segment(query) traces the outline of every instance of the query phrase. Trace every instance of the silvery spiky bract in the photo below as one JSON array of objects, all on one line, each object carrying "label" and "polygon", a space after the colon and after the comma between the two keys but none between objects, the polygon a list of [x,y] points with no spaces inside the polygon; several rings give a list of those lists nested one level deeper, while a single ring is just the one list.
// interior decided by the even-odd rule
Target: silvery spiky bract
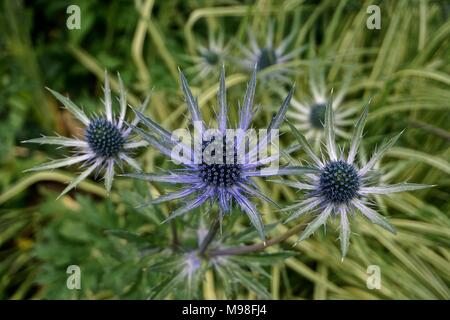
[{"label": "silvery spiky bract", "polygon": [[359,166],[355,161],[363,134],[363,130],[368,113],[368,104],[366,105],[362,114],[356,124],[347,158],[341,149],[340,155],[335,142],[334,117],[330,101],[326,105],[324,135],[327,156],[321,158],[315,154],[305,137],[290,123],[291,130],[311,160],[318,172],[305,175],[303,182],[281,182],[306,192],[306,199],[285,209],[293,212],[287,221],[291,221],[310,212],[314,214],[315,218],[306,228],[300,237],[299,241],[306,239],[322,225],[326,224],[329,217],[334,216],[340,220],[340,239],[342,255],[344,257],[348,251],[350,233],[349,216],[358,211],[371,222],[378,225],[395,234],[395,228],[389,224],[384,217],[371,208],[370,195],[385,194],[422,189],[430,186],[426,185],[403,183],[391,185],[374,185],[376,176],[373,170],[374,166],[382,157],[387,150],[395,144],[401,133],[389,139],[385,140],[364,165]]},{"label": "silvery spiky bract", "polygon": [[[82,164],[83,172],[72,181],[63,191],[60,195],[60,197],[74,188],[82,181],[95,171],[104,170],[105,189],[109,192],[111,189],[113,180],[115,173],[115,165],[122,167],[124,162],[139,171],[141,166],[129,155],[133,150],[146,144],[146,141],[136,141],[130,137],[132,131],[125,123],[125,119],[127,107],[126,92],[122,81],[119,74],[120,94],[119,100],[120,108],[120,112],[117,118],[114,116],[112,105],[110,85],[107,73],[105,71],[104,99],[105,113],[99,116],[88,117],[83,110],[68,98],[55,91],[48,89],[85,127],[83,137],[79,138],[70,138],[58,136],[42,136],[44,137],[23,141],[27,143],[49,144],[67,147],[74,148],[74,155],[61,159],[55,160],[27,170],[28,171],[50,170],[76,164]],[[148,104],[148,98],[141,106],[142,111]],[[136,117],[132,123],[136,125],[140,119]]]},{"label": "silvery spiky bract", "polygon": [[[252,179],[254,177],[264,177],[276,175],[299,174],[312,171],[303,167],[283,167],[270,170],[260,170],[264,166],[280,158],[278,153],[269,155],[264,158],[258,158],[253,161],[241,161],[240,156],[244,159],[253,159],[256,152],[269,147],[260,143],[242,156],[237,150],[241,148],[244,140],[239,135],[235,141],[235,148],[231,148],[232,164],[225,155],[230,155],[226,150],[223,163],[208,163],[202,160],[196,163],[191,146],[183,145],[183,151],[187,153],[187,159],[182,164],[184,168],[161,174],[129,174],[128,176],[149,181],[183,185],[181,190],[166,194],[149,202],[149,204],[156,204],[171,200],[182,199],[185,203],[173,212],[166,221],[182,215],[200,206],[208,201],[212,203],[217,202],[220,210],[220,218],[231,210],[234,200],[247,215],[261,237],[264,238],[264,228],[262,218],[255,205],[248,197],[256,197],[272,203],[274,202],[259,191]],[[173,160],[172,150],[180,143],[172,138],[172,133],[163,128],[152,120],[137,112],[143,123],[151,131],[147,132],[135,127],[133,128],[141,137],[163,154]],[[244,132],[249,129],[254,111],[253,105],[256,85],[256,67],[247,88],[242,107],[239,111],[238,129]],[[218,95],[219,111],[217,120],[218,126],[218,133],[226,142],[228,125],[225,79],[225,71],[222,67]],[[196,100],[193,96],[184,76],[180,71],[181,85],[192,120],[193,127],[204,131],[205,126]],[[268,126],[268,135],[279,128],[283,120],[293,92],[293,88]],[[198,137],[194,137],[195,143],[200,143],[202,150],[214,141],[208,140],[203,136]]]},{"label": "silvery spiky bract", "polygon": [[[310,98],[303,93],[300,99],[293,98],[291,101],[292,107],[286,116],[292,120],[293,124],[304,134],[306,138],[312,141],[316,151],[319,148],[321,139],[324,133],[324,125],[326,105],[328,100],[329,94],[326,83],[325,76],[325,67],[317,65],[317,63],[312,63],[308,70],[308,82],[310,89]],[[354,123],[352,117],[357,111],[357,107],[342,108],[343,101],[347,93],[348,87],[352,78],[351,71],[347,71],[344,77],[343,81],[332,102],[332,106],[335,117],[335,131],[337,136],[345,138],[349,138],[350,134],[346,132],[344,128]]]},{"label": "silvery spiky bract", "polygon": [[247,70],[251,70],[255,64],[258,66],[258,71],[264,71],[266,76],[262,77],[277,82],[286,83],[290,82],[288,75],[293,72],[292,68],[284,65],[294,59],[300,52],[304,50],[304,47],[296,48],[288,52],[288,48],[291,44],[294,38],[295,33],[293,32],[287,37],[277,46],[274,44],[274,28],[272,23],[269,25],[265,44],[260,46],[254,34],[249,30],[248,32],[249,44],[248,48],[242,45],[238,44],[241,51],[244,56],[244,59],[236,59],[236,62],[241,65]]}]

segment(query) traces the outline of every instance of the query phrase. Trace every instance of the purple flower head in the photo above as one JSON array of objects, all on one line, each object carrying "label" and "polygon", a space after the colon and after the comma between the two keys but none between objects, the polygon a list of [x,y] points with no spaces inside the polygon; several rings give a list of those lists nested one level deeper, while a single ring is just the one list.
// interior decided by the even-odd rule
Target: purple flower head
[{"label": "purple flower head", "polygon": [[274,152],[275,141],[278,136],[278,130],[284,118],[293,93],[293,87],[270,123],[263,137],[256,137],[250,133],[256,131],[250,128],[252,118],[255,111],[253,106],[255,94],[257,68],[255,67],[248,85],[242,106],[239,111],[239,119],[237,128],[232,130],[228,128],[227,106],[224,67],[222,67],[218,93],[219,112],[217,117],[218,129],[207,129],[203,120],[196,100],[193,96],[184,76],[180,70],[181,86],[190,112],[194,131],[193,136],[190,131],[182,130],[184,136],[169,132],[139,112],[135,112],[150,132],[132,126],[136,133],[167,157],[183,167],[163,174],[129,174],[128,176],[149,181],[181,185],[181,189],[161,196],[149,202],[149,204],[156,204],[172,200],[184,200],[184,204],[173,212],[166,221],[182,215],[208,202],[218,204],[221,218],[232,209],[233,202],[237,204],[247,215],[263,240],[265,236],[262,218],[250,198],[256,197],[276,205],[276,203],[262,193],[251,178],[316,172],[312,169],[303,167],[278,167],[279,154],[278,149]]}]

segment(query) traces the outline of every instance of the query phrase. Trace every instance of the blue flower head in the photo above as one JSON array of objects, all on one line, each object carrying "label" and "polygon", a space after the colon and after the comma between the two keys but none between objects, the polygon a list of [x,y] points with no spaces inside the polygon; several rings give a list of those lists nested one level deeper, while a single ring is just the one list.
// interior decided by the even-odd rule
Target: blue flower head
[{"label": "blue flower head", "polygon": [[234,60],[246,70],[251,70],[255,64],[257,66],[257,70],[262,73],[262,80],[273,84],[286,83],[290,83],[289,76],[295,74],[291,67],[290,67],[285,64],[292,62],[301,52],[305,50],[304,46],[295,48],[289,51],[289,47],[293,42],[296,33],[292,32],[277,45],[274,39],[274,23],[268,23],[267,34],[264,44],[259,43],[255,34],[250,29],[248,32],[249,45],[246,47],[238,43],[238,45],[242,54],[242,58],[237,58]]},{"label": "blue flower head", "polygon": [[[74,188],[82,181],[88,177],[92,172],[104,170],[105,189],[110,193],[115,173],[115,166],[122,168],[124,163],[126,163],[135,169],[140,171],[140,165],[129,155],[133,150],[146,145],[146,141],[136,141],[130,135],[133,131],[125,125],[125,120],[127,105],[126,92],[122,81],[119,74],[120,98],[119,96],[120,112],[118,117],[114,116],[112,105],[111,93],[109,81],[107,73],[105,71],[104,99],[105,113],[99,116],[88,117],[82,109],[69,99],[59,93],[52,90],[48,89],[85,127],[83,137],[79,138],[69,138],[58,136],[53,137],[43,136],[44,137],[24,141],[24,143],[33,143],[59,145],[65,147],[69,147],[74,149],[74,155],[63,159],[55,160],[27,170],[28,171],[51,170],[76,164],[82,164],[83,170],[80,175],[73,180],[63,191],[59,197],[65,194]],[[142,112],[148,104],[148,99],[141,106]],[[136,117],[131,125],[136,125],[140,119]]]},{"label": "blue flower head", "polygon": [[[272,145],[268,142],[276,135],[285,115],[293,93],[293,87],[268,126],[266,138],[253,144],[245,137],[245,133],[249,131],[254,111],[253,104],[255,95],[257,67],[255,67],[248,85],[242,106],[239,111],[239,118],[237,130],[228,129],[227,106],[224,66],[222,67],[218,93],[219,112],[217,118],[218,128],[207,130],[199,109],[197,102],[194,98],[182,72],[180,71],[181,85],[192,120],[192,124],[195,130],[195,134],[188,134],[194,144],[194,148],[174,138],[172,133],[163,128],[151,119],[146,117],[141,112],[135,112],[150,132],[132,126],[136,133],[163,154],[184,167],[162,174],[144,174],[140,173],[126,175],[136,178],[156,182],[162,182],[181,185],[181,189],[177,191],[163,195],[151,201],[150,205],[167,201],[183,199],[186,203],[171,213],[167,220],[180,216],[208,202],[218,204],[221,218],[231,210],[232,204],[236,203],[247,215],[263,240],[264,230],[262,218],[250,198],[254,197],[262,199],[276,205],[272,200],[259,191],[252,178],[297,173],[311,172],[309,168],[295,167],[268,168],[267,165],[279,159],[279,153],[260,156]],[[183,151],[183,159],[172,151],[177,148]],[[208,134],[211,130],[215,134]]]},{"label": "blue flower head", "polygon": [[324,136],[327,156],[320,157],[316,155],[304,136],[290,123],[291,130],[317,170],[315,173],[306,174],[301,182],[280,182],[305,191],[306,196],[304,200],[285,209],[284,210],[293,211],[287,222],[311,212],[315,217],[312,222],[308,225],[300,237],[299,241],[304,240],[317,230],[320,226],[324,225],[331,216],[339,217],[340,225],[340,238],[342,257],[346,255],[349,245],[350,230],[349,217],[358,211],[371,222],[380,226],[395,234],[395,228],[383,217],[372,208],[369,196],[379,194],[387,194],[397,192],[416,190],[429,187],[428,185],[404,183],[374,186],[375,176],[374,167],[388,149],[394,145],[401,133],[385,141],[374,153],[368,162],[360,166],[355,161],[362,139],[364,126],[368,113],[368,103],[356,124],[347,158],[343,151],[339,153],[335,142],[335,132],[334,115],[331,100],[326,105],[324,127]]}]

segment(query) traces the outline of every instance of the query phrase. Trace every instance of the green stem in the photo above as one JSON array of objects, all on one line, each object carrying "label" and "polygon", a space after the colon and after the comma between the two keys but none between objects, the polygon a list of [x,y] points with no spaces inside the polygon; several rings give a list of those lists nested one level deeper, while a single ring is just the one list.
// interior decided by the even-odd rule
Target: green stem
[{"label": "green stem", "polygon": [[172,236],[172,248],[175,252],[176,251],[178,250],[180,245],[179,240],[177,228],[175,220],[171,220],[170,223],[171,232]]},{"label": "green stem", "polygon": [[283,242],[289,238],[293,235],[298,233],[304,230],[308,223],[302,223],[293,227],[283,234],[277,237],[271,239],[265,242],[246,246],[241,246],[228,248],[224,249],[213,250],[207,254],[212,257],[214,256],[233,255],[245,254],[250,253],[261,251],[273,245]]},{"label": "green stem", "polygon": [[[180,245],[176,221],[172,219],[171,221],[170,219],[170,227],[172,240],[171,241],[172,248],[175,252],[179,249]],[[166,203],[162,205],[166,208],[167,214],[169,217],[171,211],[172,211],[171,205],[168,203]],[[163,194],[164,193],[162,189],[156,184],[152,186],[157,190],[159,194]]]},{"label": "green stem", "polygon": [[200,245],[199,250],[199,255],[204,257],[206,250],[214,238],[216,234],[220,228],[220,217],[218,216],[212,223],[212,224],[208,232],[208,233]]}]

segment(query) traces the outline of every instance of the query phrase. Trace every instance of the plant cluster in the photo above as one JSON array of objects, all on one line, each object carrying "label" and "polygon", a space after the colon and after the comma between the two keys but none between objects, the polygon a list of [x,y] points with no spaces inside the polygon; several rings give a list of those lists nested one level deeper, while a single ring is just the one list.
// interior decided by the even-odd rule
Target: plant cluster
[{"label": "plant cluster", "polygon": [[[403,1],[382,4],[383,29],[367,30],[365,4],[344,0],[337,2],[264,1],[253,4],[218,3],[211,6],[195,2],[146,0],[108,6],[98,1],[79,1],[85,23],[82,29],[68,32],[54,27],[54,15],[66,8],[56,3],[40,11],[40,1],[26,6],[6,0],[0,42],[0,69],[5,74],[0,80],[7,90],[0,92],[1,135],[0,184],[0,215],[0,297],[167,299],[238,298],[283,298],[450,298],[448,193],[449,155],[448,113],[449,29],[440,4],[424,2],[414,7]],[[366,267],[378,265],[384,274],[382,288],[372,291],[366,288]],[[81,269],[81,290],[68,290],[66,269],[73,264]],[[25,19],[26,8],[36,14]],[[35,25],[20,24],[21,19]],[[120,70],[116,77],[110,70]]]}]

